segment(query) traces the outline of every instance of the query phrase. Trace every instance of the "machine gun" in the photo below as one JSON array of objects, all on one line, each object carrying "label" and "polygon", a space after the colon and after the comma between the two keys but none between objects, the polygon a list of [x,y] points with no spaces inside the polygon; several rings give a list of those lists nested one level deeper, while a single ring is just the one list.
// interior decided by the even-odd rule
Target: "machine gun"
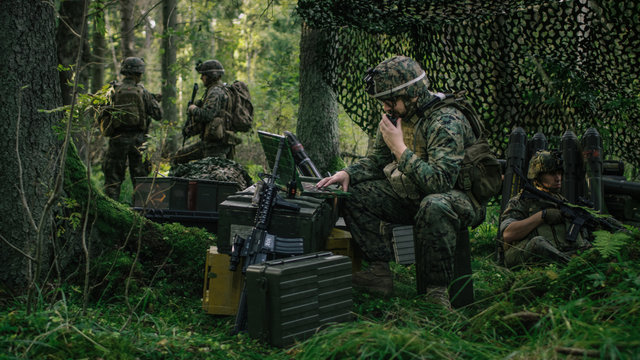
[{"label": "machine gun", "polygon": [[523,196],[530,196],[553,203],[566,216],[570,218],[572,223],[567,230],[566,240],[570,242],[575,242],[583,226],[592,229],[602,228],[608,231],[628,231],[618,222],[614,218],[595,215],[585,208],[571,203],[567,201],[560,200],[545,192],[538,189],[529,183],[519,168],[513,168],[514,172],[522,179],[523,189]]},{"label": "machine gun", "polygon": [[193,117],[189,112],[189,108],[193,103],[194,105],[196,95],[199,87],[197,83],[194,83],[194,84],[190,100],[188,103],[187,108],[187,120],[182,130],[183,141],[182,145],[184,148],[184,145],[186,138],[192,134],[192,129],[195,125],[193,121]]},{"label": "machine gun", "polygon": [[[254,222],[254,226],[250,235],[245,239],[236,234],[233,241],[229,270],[236,271],[242,257],[244,261],[241,272],[245,273],[248,266],[266,261],[269,255],[298,255],[304,253],[304,243],[302,238],[281,238],[267,232],[273,210],[277,207],[299,212],[300,207],[296,204],[285,201],[277,195],[279,189],[276,183],[278,167],[285,142],[285,138],[281,138],[279,143],[276,157],[271,174],[260,174],[263,179],[263,184],[259,191],[260,196]],[[245,283],[239,302],[233,334],[246,330],[247,326],[247,291]]]}]

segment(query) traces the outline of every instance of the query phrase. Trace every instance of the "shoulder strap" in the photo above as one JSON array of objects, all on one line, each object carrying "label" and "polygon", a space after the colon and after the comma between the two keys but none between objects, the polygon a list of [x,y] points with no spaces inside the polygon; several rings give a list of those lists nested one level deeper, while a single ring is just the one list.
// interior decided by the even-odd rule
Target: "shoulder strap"
[{"label": "shoulder strap", "polygon": [[485,135],[485,128],[476,112],[464,97],[465,91],[462,91],[454,94],[450,94],[436,93],[434,97],[429,102],[419,109],[423,118],[425,118],[435,111],[446,106],[453,106],[462,112],[469,122],[472,129],[477,138],[480,138]]},{"label": "shoulder strap", "polygon": [[[485,128],[474,109],[470,105],[463,95],[467,92],[465,91],[461,91],[454,94],[435,93],[431,100],[418,109],[419,119],[416,125],[416,128],[432,113],[446,106],[453,106],[462,112],[469,122],[475,135],[478,140],[485,136]],[[415,137],[414,139],[414,149],[415,147]]]}]

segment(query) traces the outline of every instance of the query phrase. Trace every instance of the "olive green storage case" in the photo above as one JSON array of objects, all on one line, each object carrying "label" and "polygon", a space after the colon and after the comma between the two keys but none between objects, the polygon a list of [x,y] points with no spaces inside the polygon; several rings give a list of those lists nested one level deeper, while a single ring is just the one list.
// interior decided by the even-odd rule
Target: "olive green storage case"
[{"label": "olive green storage case", "polygon": [[248,312],[248,330],[250,336],[280,347],[289,345],[296,341],[302,340],[314,334],[320,328],[329,324],[350,321],[352,307],[351,262],[348,256],[335,255],[330,252],[318,252],[309,254],[269,261],[258,265],[252,265],[247,268],[246,281]]},{"label": "olive green storage case", "polygon": [[[304,196],[299,196],[285,201],[301,206],[299,212],[274,207],[268,230],[269,233],[279,237],[288,238],[297,238],[302,237],[304,241],[304,253],[308,253],[322,250],[329,235],[338,217],[336,207],[331,199],[320,199]],[[223,253],[230,253],[233,240],[235,233],[246,239],[250,234],[254,225],[257,206],[252,204],[253,193],[242,192],[228,196],[226,200],[219,205],[219,214],[217,240],[218,252]]]}]

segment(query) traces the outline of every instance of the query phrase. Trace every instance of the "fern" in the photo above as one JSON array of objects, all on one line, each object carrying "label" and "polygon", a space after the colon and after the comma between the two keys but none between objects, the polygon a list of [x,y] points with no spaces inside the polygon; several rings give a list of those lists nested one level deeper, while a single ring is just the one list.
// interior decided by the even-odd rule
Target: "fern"
[{"label": "fern", "polygon": [[628,234],[621,232],[612,233],[602,230],[594,231],[595,239],[593,243],[594,248],[601,254],[603,258],[607,259],[611,256],[616,255],[620,250],[627,242],[631,238]]}]

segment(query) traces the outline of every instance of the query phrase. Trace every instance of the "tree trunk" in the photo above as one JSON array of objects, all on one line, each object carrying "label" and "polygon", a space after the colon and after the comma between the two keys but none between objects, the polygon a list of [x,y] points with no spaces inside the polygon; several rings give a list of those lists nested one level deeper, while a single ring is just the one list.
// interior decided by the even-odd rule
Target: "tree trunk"
[{"label": "tree trunk", "polygon": [[299,139],[310,157],[323,175],[328,171],[334,171],[342,163],[339,159],[338,112],[338,106],[334,92],[325,81],[327,74],[323,74],[323,60],[322,55],[326,53],[322,50],[323,46],[327,46],[326,33],[320,30],[312,29],[303,24],[300,45],[300,91],[299,99],[300,103],[298,120],[296,132]]},{"label": "tree trunk", "polygon": [[[178,120],[176,104],[176,80],[176,76],[175,72],[172,68],[176,62],[176,48],[175,39],[172,35],[176,23],[177,15],[177,0],[164,0],[162,9],[163,23],[163,40],[162,45],[163,49],[162,62],[162,93],[163,99],[162,103],[164,120],[166,120],[177,128]],[[178,133],[176,132],[173,136],[169,136],[163,153],[172,153],[178,148]]]},{"label": "tree trunk", "polygon": [[135,0],[120,0],[121,29],[121,50],[123,59],[129,57],[135,56],[134,45],[135,40],[134,23],[134,16]]},{"label": "tree trunk", "polygon": [[93,50],[92,54],[93,62],[91,69],[92,73],[91,78],[91,92],[94,93],[98,92],[104,84],[105,68],[107,62],[105,57],[106,55],[106,41],[103,30],[98,27],[98,19],[108,15],[105,13],[99,12],[94,15],[92,39],[93,45]]},{"label": "tree trunk", "polygon": [[[56,168],[59,154],[59,145],[53,129],[54,125],[59,125],[60,112],[48,113],[39,110],[52,109],[61,105],[60,83],[57,66],[54,10],[49,3],[37,1],[5,0],[0,13],[0,51],[3,55],[0,59],[0,159],[4,169],[0,173],[0,192],[4,195],[0,205],[0,263],[4,264],[0,275],[0,287],[15,294],[23,293],[29,285],[29,279],[35,267],[33,262],[27,260],[26,255],[34,257],[36,231],[33,225],[39,223]],[[51,222],[46,217],[42,228],[46,237],[51,233],[47,228]],[[20,194],[21,183],[23,184],[26,207]],[[42,264],[43,271],[48,270],[47,264]]]},{"label": "tree trunk", "polygon": [[88,76],[86,71],[82,71],[84,64],[90,61],[89,59],[88,44],[85,42],[81,42],[84,47],[83,55],[83,61],[78,65],[78,69],[69,68],[75,64],[78,49],[81,43],[79,36],[81,30],[83,19],[83,8],[84,0],[63,0],[60,4],[60,19],[56,33],[56,39],[58,59],[58,63],[68,70],[59,71],[60,83],[62,94],[63,104],[68,106],[71,102],[72,94],[72,79],[75,72],[80,68],[79,79],[79,83],[86,84],[88,81]]}]

